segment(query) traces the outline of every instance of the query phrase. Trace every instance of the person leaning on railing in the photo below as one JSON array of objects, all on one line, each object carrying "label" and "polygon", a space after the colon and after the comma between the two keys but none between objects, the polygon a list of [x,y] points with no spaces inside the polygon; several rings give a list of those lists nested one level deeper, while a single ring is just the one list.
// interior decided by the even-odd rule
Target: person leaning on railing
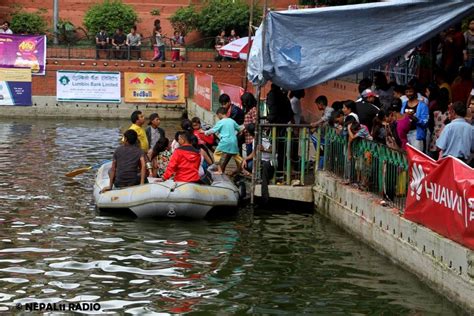
[{"label": "person leaning on railing", "polygon": [[141,39],[141,35],[136,32],[138,27],[134,26],[131,29],[130,33],[127,35],[126,40],[126,44],[128,48],[128,59],[130,59],[133,51],[136,51],[138,60],[141,60],[141,44],[142,46]]},{"label": "person leaning on railing", "polygon": [[333,107],[328,105],[328,100],[326,96],[322,95],[316,98],[315,103],[319,111],[323,111],[323,114],[319,120],[311,123],[311,126],[314,127],[322,126],[323,125],[329,123],[329,122],[334,111]]},{"label": "person leaning on railing", "polygon": [[104,51],[107,52],[108,46],[109,38],[103,26],[101,26],[99,31],[96,35],[95,39],[96,43],[96,59],[100,59],[100,51]]},{"label": "person leaning on railing", "polygon": [[185,40],[183,34],[178,31],[174,31],[174,35],[171,39],[171,43],[173,47],[172,50],[172,61],[176,62],[177,61],[184,61],[186,56]]},{"label": "person leaning on railing", "polygon": [[117,59],[123,59],[125,58],[126,48],[126,40],[127,38],[125,34],[123,34],[123,30],[122,28],[118,28],[112,38],[112,47],[114,51],[114,57]]}]

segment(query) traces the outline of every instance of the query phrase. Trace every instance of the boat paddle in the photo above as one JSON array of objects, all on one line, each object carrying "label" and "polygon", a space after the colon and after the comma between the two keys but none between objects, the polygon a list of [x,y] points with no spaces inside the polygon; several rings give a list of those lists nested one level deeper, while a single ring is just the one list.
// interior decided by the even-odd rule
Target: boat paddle
[{"label": "boat paddle", "polygon": [[73,170],[65,174],[65,176],[70,177],[74,177],[78,175],[93,169],[95,169],[108,162],[110,162],[110,160],[107,160],[88,167],[85,167]]}]

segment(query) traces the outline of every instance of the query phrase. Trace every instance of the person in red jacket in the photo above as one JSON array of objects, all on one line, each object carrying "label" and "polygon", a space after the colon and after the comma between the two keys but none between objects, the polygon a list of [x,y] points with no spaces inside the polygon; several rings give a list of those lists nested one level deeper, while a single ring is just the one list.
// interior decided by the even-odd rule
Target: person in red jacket
[{"label": "person in red jacket", "polygon": [[200,183],[199,171],[199,167],[201,163],[201,159],[200,150],[191,145],[193,136],[190,132],[181,131],[178,136],[178,142],[180,146],[176,148],[171,157],[165,172],[162,178],[165,181],[169,179],[174,175],[174,182],[189,182]]},{"label": "person in red jacket", "polygon": [[215,139],[214,140],[214,135],[205,135],[205,134],[202,128],[200,119],[197,117],[193,117],[191,121],[194,135],[198,138],[198,141],[199,145],[204,145],[210,148],[214,145]]}]

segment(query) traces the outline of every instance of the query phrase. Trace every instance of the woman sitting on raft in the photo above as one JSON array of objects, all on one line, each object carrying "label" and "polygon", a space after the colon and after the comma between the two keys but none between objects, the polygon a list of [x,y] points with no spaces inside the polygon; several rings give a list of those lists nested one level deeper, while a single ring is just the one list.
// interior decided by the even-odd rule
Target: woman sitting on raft
[{"label": "woman sitting on raft", "polygon": [[169,142],[168,138],[160,138],[156,143],[152,150],[151,156],[149,157],[152,164],[152,169],[151,176],[161,178],[164,174],[168,165],[169,161],[170,161],[171,153],[169,149]]}]

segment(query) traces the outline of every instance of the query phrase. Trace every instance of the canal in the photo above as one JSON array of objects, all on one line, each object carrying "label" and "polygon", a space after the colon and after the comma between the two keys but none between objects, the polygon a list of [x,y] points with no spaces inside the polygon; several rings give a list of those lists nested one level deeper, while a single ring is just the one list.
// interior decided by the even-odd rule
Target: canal
[{"label": "canal", "polygon": [[[65,178],[65,172],[110,158],[120,138],[120,130],[129,126],[127,121],[32,120],[34,119],[0,119],[0,312],[28,302],[45,303],[95,302],[100,304],[102,311],[136,314],[153,313],[232,314],[293,315],[303,314],[334,315],[463,315],[462,311],[426,286],[417,279],[320,216],[308,210],[287,206],[273,206],[270,210],[242,208],[234,217],[198,221],[138,220],[101,216],[95,213],[92,197],[93,171],[73,179]],[[176,123],[162,124],[172,138]]]}]

